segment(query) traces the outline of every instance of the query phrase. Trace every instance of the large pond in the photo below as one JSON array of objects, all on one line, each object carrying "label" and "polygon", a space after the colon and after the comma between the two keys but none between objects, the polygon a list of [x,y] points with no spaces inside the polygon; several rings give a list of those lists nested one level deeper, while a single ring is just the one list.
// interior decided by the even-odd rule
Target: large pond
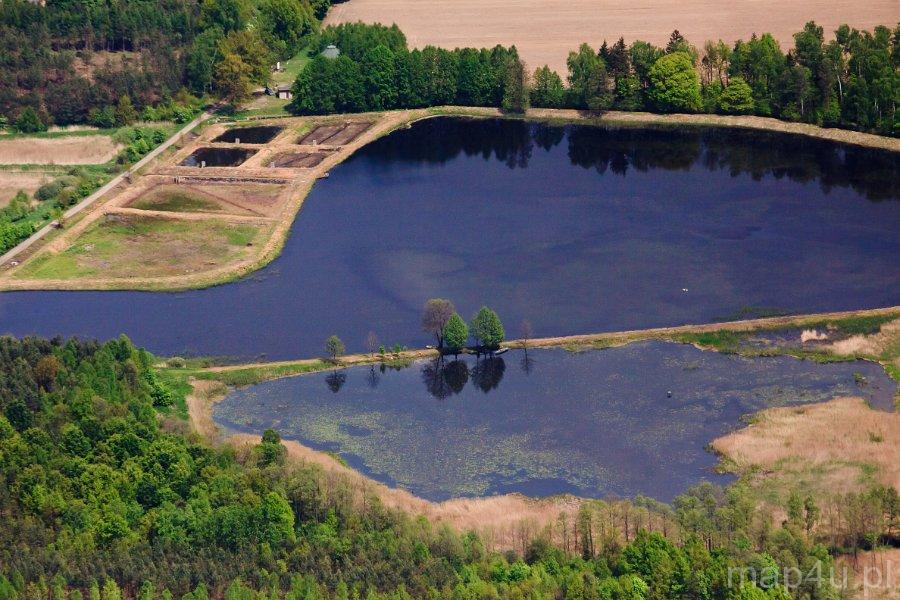
[{"label": "large pond", "polygon": [[700,479],[726,480],[711,471],[717,459],[704,449],[711,440],[740,425],[740,417],[767,407],[822,401],[841,395],[861,395],[879,409],[890,409],[896,387],[878,365],[862,362],[820,365],[785,357],[750,359],[697,350],[693,346],[647,341],[613,349],[572,354],[560,349],[516,352],[476,362],[472,357],[421,362],[400,370],[363,367],[276,380],[236,390],[215,407],[214,420],[227,429],[260,433],[270,427],[313,448],[337,452],[352,466],[378,480],[407,489],[430,500],[513,492],[542,496],[565,492],[594,497],[647,495],[667,502]]},{"label": "large pond", "polygon": [[0,294],[0,333],[112,337],[124,332],[156,353],[286,357],[320,354],[324,338],[337,333],[351,350],[360,350],[370,329],[388,344],[420,345],[430,341],[420,328],[420,309],[428,297],[448,297],[468,317],[484,303],[496,309],[514,335],[521,320],[530,319],[536,335],[559,335],[679,324],[750,316],[760,311],[803,312],[900,305],[900,158],[890,155],[796,137],[726,130],[615,130],[578,126],[549,126],[515,121],[444,118],[422,122],[370,144],[316,184],[294,224],[282,255],[266,268],[238,282],[211,289],[180,293],[90,292],[21,292]]}]

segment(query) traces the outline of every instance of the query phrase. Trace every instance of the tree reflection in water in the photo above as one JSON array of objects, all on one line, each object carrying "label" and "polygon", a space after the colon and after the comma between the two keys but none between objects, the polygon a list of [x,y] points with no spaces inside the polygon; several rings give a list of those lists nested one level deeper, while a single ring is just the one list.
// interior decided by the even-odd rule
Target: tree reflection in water
[{"label": "tree reflection in water", "polygon": [[430,395],[439,400],[444,400],[453,395],[461,393],[469,382],[485,393],[497,388],[502,380],[506,367],[503,357],[489,356],[477,360],[471,368],[464,359],[456,359],[449,361],[442,357],[424,363],[421,369],[422,380]]},{"label": "tree reflection in water", "polygon": [[334,371],[326,376],[325,381],[328,388],[334,393],[338,393],[346,382],[346,374],[340,371]]}]

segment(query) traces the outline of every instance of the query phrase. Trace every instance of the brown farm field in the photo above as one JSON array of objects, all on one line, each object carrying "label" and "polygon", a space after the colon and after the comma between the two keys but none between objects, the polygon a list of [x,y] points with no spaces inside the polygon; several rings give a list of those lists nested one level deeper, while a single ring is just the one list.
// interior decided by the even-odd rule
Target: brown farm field
[{"label": "brown farm field", "polygon": [[109,135],[77,135],[75,136],[49,137],[19,137],[0,139],[0,164],[43,164],[70,165],[103,164],[115,157],[120,148]]},{"label": "brown farm field", "polygon": [[0,170],[0,208],[6,206],[19,190],[23,191],[30,196],[43,184],[52,180],[54,175],[38,171],[6,171]]},{"label": "brown farm field", "polygon": [[871,29],[877,25],[895,25],[900,17],[900,7],[895,0],[800,0],[789,2],[770,0],[738,0],[723,3],[712,0],[449,0],[438,2],[418,0],[350,0],[333,6],[326,19],[326,24],[360,21],[399,25],[406,34],[411,47],[434,45],[449,48],[472,46],[516,45],[530,69],[546,64],[563,74],[567,53],[584,41],[598,47],[604,39],[611,43],[623,35],[627,43],[639,39],[660,45],[665,43],[673,29],[677,29],[692,43],[700,47],[706,39],[733,41],[758,33],[771,32],[784,47],[792,46],[792,34],[800,30],[807,21],[814,20],[824,27],[827,35],[843,22],[860,29]]}]

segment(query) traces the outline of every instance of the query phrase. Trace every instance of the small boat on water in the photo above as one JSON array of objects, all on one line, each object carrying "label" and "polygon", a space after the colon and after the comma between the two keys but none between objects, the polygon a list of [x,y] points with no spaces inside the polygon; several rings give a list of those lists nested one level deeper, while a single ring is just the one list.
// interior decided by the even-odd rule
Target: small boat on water
[{"label": "small boat on water", "polygon": [[493,355],[496,356],[503,354],[509,351],[509,347],[503,347],[494,352]]}]

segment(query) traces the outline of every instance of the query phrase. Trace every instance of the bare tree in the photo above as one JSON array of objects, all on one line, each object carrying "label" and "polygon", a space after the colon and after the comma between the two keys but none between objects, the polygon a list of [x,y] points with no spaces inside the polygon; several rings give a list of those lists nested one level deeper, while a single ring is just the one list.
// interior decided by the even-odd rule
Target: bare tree
[{"label": "bare tree", "polygon": [[376,333],[373,331],[369,331],[365,341],[365,346],[370,354],[374,355],[379,347],[379,340]]},{"label": "bare tree", "polygon": [[445,299],[435,298],[427,301],[424,308],[422,320],[423,331],[435,335],[438,348],[443,347],[443,330],[452,315],[456,312],[452,302]]}]

